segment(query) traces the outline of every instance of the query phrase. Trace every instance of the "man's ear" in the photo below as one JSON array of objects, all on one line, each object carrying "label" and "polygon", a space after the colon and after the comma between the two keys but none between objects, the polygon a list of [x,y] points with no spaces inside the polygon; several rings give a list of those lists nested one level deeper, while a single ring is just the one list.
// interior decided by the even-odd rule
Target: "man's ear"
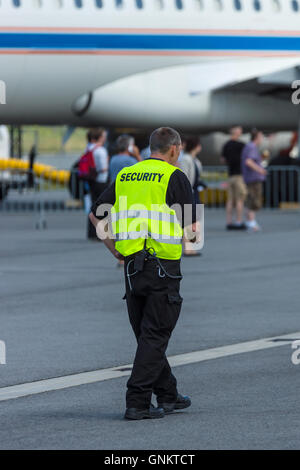
[{"label": "man's ear", "polygon": [[177,158],[177,147],[178,146],[174,145],[172,147],[172,158],[175,158],[173,159]]}]

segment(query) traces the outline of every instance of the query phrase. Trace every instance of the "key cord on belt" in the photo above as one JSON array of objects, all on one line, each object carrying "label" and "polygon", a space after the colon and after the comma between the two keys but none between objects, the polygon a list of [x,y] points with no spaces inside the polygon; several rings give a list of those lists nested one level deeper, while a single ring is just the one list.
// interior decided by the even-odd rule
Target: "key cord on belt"
[{"label": "key cord on belt", "polygon": [[137,255],[140,261],[142,261],[140,266],[138,262],[138,268],[132,273],[128,272],[133,262],[136,268],[136,259],[131,259],[128,263],[126,267],[126,274],[130,291],[133,291],[132,287],[131,278],[138,273],[143,271],[144,267],[144,262],[148,260],[155,260],[159,271],[158,274],[160,278],[169,277],[167,278],[178,280],[182,280],[183,277],[180,275],[173,275],[168,272],[163,265],[161,261],[157,256],[153,248],[149,249],[145,248]]},{"label": "key cord on belt", "polygon": [[130,278],[138,273],[139,271],[137,270],[134,272],[130,274],[129,271],[130,266],[133,262],[134,264],[134,259],[131,259],[128,263],[126,267],[126,274],[130,290],[130,291],[134,290],[132,288],[131,280]]},{"label": "key cord on belt", "polygon": [[[175,279],[182,280],[183,277],[180,275],[181,276],[172,275],[169,273],[167,271],[161,262],[161,261],[156,255],[155,251],[153,249],[153,253],[149,253],[151,252],[148,250],[146,251],[150,254],[149,255],[147,259],[152,259],[156,260],[157,263],[159,268],[159,277],[163,278],[166,276],[172,279]],[[164,274],[164,275],[161,274],[161,270]]]}]

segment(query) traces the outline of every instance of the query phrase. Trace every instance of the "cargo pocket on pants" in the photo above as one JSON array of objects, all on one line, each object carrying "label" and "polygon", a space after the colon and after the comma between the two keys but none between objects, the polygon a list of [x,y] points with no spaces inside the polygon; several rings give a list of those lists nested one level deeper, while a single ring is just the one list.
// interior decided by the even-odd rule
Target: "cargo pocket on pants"
[{"label": "cargo pocket on pants", "polygon": [[167,295],[168,301],[166,310],[164,313],[165,321],[165,325],[169,331],[171,333],[175,327],[179,317],[183,300],[179,293],[175,292],[171,292]]},{"label": "cargo pocket on pants", "polygon": [[178,293],[174,294],[168,293],[168,303],[170,304],[174,304],[181,305],[183,301],[183,298]]}]

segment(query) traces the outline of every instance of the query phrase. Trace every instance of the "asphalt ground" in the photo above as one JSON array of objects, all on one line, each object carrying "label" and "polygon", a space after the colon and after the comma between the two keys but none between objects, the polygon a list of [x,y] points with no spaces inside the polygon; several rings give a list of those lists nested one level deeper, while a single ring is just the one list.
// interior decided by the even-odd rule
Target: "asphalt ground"
[{"label": "asphalt ground", "polygon": [[[298,449],[300,445],[300,415],[299,404],[300,367],[292,364],[292,345],[288,342],[272,349],[248,352],[181,366],[174,368],[181,392],[190,395],[193,403],[191,408],[157,421],[123,422],[127,376],[0,402],[0,449],[284,449]],[[2,212],[0,216],[0,339],[6,343],[7,364],[0,366],[0,391],[8,386],[131,364],[134,356],[135,340],[129,324],[123,298],[124,290],[123,274],[102,243],[85,241],[86,218],[82,212],[60,212],[47,215],[48,230],[35,230],[35,214],[30,212],[14,214]],[[205,244],[202,258],[183,259],[182,268],[184,279],[182,283],[183,309],[169,346],[168,355],[172,356],[271,337],[277,337],[299,331],[300,218],[298,212],[263,211],[260,215],[263,232],[255,234],[225,232],[222,210],[207,210],[205,216]]]}]

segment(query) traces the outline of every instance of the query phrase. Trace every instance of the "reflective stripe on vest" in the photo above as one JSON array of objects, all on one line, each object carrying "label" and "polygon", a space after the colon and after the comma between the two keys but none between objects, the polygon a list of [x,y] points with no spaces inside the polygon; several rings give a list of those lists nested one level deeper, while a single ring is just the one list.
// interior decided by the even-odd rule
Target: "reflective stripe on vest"
[{"label": "reflective stripe on vest", "polygon": [[179,223],[176,216],[172,214],[168,214],[161,212],[156,211],[138,210],[132,210],[124,211],[126,210],[116,213],[112,213],[111,218],[112,218],[112,222],[116,222],[120,220],[127,219],[134,219],[136,218],[147,219],[172,223]]},{"label": "reflective stripe on vest", "polygon": [[156,242],[169,244],[174,245],[180,245],[182,242],[182,237],[179,238],[174,236],[168,235],[162,235],[151,232],[151,233],[146,231],[143,231],[139,232],[127,232],[119,233],[115,235],[117,241],[131,240],[135,240],[140,238],[147,239],[151,239],[156,241]]},{"label": "reflective stripe on vest", "polygon": [[169,207],[166,202],[166,195],[171,175],[179,169],[161,160],[148,159],[121,170],[117,177],[115,185],[116,201],[111,212],[112,229],[116,243],[116,249],[125,257],[140,251],[145,247],[154,251],[159,258],[177,260],[181,258],[182,250],[182,240],[183,230],[176,216],[175,210]]}]

